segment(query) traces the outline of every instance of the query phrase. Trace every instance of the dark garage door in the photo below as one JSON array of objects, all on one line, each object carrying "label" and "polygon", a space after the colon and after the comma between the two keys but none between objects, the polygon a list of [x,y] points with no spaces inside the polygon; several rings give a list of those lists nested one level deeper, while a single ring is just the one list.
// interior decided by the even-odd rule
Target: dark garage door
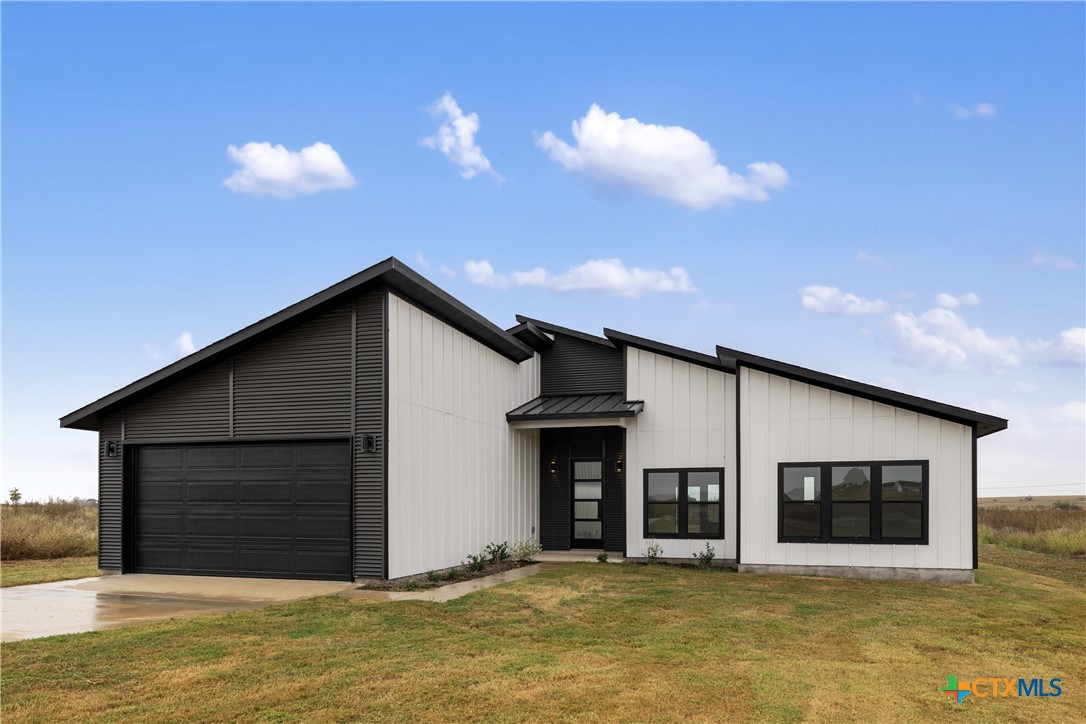
[{"label": "dark garage door", "polygon": [[350,580],[351,574],[351,481],[350,450],[348,442],[301,442],[293,443],[269,443],[139,446],[133,454],[129,551],[130,571],[152,573]]}]

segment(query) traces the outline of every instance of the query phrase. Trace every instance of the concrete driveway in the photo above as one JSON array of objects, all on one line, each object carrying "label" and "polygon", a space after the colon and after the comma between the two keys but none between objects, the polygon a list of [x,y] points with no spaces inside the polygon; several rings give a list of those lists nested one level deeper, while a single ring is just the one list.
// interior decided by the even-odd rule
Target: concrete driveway
[{"label": "concrete driveway", "polygon": [[353,588],[356,584],[341,582],[134,574],[128,574],[4,588],[0,590],[0,626],[4,642],[40,637],[117,628],[172,618],[243,610],[335,593]]}]

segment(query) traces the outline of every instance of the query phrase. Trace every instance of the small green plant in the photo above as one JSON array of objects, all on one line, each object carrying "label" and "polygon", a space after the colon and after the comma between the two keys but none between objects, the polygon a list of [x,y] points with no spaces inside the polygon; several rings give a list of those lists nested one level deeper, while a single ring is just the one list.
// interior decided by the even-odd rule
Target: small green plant
[{"label": "small green plant", "polygon": [[465,565],[468,570],[472,572],[480,572],[484,570],[487,564],[488,556],[485,553],[481,554],[467,554],[467,562]]},{"label": "small green plant", "polygon": [[490,563],[498,563],[506,561],[510,558],[510,550],[507,542],[503,541],[502,543],[491,543],[487,545],[484,552]]},{"label": "small green plant", "polygon": [[650,539],[650,544],[646,547],[645,556],[649,564],[656,564],[663,551],[663,547],[654,539]]},{"label": "small green plant", "polygon": [[511,550],[511,557],[516,561],[528,563],[534,562],[536,558],[542,550],[540,543],[534,539],[528,539],[514,544]]},{"label": "small green plant", "polygon": [[446,571],[443,576],[443,580],[448,581],[452,581],[460,579],[462,575],[462,568],[459,566],[454,566]]},{"label": "small green plant", "polygon": [[1053,503],[1053,508],[1059,510],[1070,510],[1076,507],[1071,502],[1064,500],[1058,500]]},{"label": "small green plant", "polygon": [[434,582],[440,581],[441,577],[438,573],[433,570],[429,570],[426,574],[427,581]]},{"label": "small green plant", "polygon": [[712,566],[712,563],[715,557],[715,549],[707,542],[706,542],[704,551],[694,553],[693,556],[697,561],[699,566],[707,568]]},{"label": "small green plant", "polygon": [[597,562],[602,563],[606,563],[608,560],[608,556],[606,552],[600,552],[596,558]]},{"label": "small green plant", "polygon": [[404,586],[404,590],[412,591],[425,590],[426,587],[418,580],[412,580],[407,582]]}]

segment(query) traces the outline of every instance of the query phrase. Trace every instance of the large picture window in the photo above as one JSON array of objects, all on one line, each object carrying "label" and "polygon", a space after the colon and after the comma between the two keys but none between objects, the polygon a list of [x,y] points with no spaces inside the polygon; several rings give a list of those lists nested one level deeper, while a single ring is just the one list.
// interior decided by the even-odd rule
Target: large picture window
[{"label": "large picture window", "polygon": [[724,468],[691,468],[687,469],[659,469],[645,470],[645,537],[670,538],[724,539],[723,520]]},{"label": "large picture window", "polygon": [[863,462],[799,463],[780,463],[778,468],[779,505],[778,536],[779,542],[884,543],[926,544],[928,537],[928,461],[867,461]]}]

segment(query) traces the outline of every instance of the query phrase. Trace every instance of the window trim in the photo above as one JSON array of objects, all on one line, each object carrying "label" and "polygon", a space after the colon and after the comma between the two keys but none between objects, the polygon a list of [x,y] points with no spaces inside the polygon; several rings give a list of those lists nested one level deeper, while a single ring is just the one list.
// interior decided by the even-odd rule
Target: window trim
[{"label": "window trim", "polygon": [[[880,545],[929,545],[930,476],[929,460],[915,460],[874,460],[807,462],[783,462],[777,464],[777,543],[814,543]],[[882,536],[882,517],[883,513],[882,484],[883,468],[887,466],[911,466],[921,467],[921,536],[917,538],[894,538]],[[832,467],[863,467],[871,467],[870,525],[868,538],[834,537],[832,533]],[[820,469],[820,499],[814,502],[819,503],[820,523],[820,537],[784,536],[784,513],[786,502],[784,498],[784,471],[789,468],[805,468]],[[914,503],[917,501],[886,501],[891,505],[899,503]],[[861,501],[837,501],[842,502],[865,502]]]},{"label": "window trim", "polygon": [[[643,468],[642,506],[643,510],[643,538],[648,539],[713,540],[725,540],[726,519],[725,514],[725,467],[669,467],[667,468]],[[688,504],[687,485],[688,473],[714,472],[720,475],[720,498],[718,502],[720,513],[720,532],[719,536],[691,535],[685,532],[688,526]],[[677,473],[679,477],[679,497],[677,501],[679,512],[678,524],[679,533],[658,533],[649,531],[648,481],[650,473]],[[711,503],[698,503],[704,505],[711,505]]]}]

